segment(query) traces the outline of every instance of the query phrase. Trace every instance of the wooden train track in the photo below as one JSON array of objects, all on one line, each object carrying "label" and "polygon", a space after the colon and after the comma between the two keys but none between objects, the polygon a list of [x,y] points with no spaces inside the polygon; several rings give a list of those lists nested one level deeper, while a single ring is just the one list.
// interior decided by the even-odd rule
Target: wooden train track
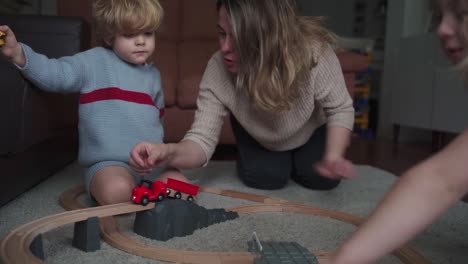
[{"label": "wooden train track", "polygon": [[[92,217],[99,217],[101,230],[103,239],[110,245],[125,252],[151,259],[179,263],[204,264],[219,264],[254,263],[254,256],[248,252],[207,252],[171,249],[143,243],[128,236],[120,231],[115,220],[112,216],[127,213],[147,210],[154,207],[154,203],[144,206],[127,203],[105,206],[86,208],[77,199],[84,191],[82,186],[68,190],[60,196],[60,203],[65,209],[70,211],[45,217],[18,227],[9,233],[2,241],[0,245],[0,255],[2,263],[8,264],[12,263],[45,263],[40,259],[34,256],[30,250],[30,246],[36,236],[60,226],[85,220]],[[261,212],[283,212],[315,215],[331,218],[356,225],[362,224],[363,219],[350,214],[320,208],[265,196],[221,189],[208,187],[201,187],[200,191],[225,196],[261,203],[256,205],[239,206],[225,209],[244,214],[253,214]],[[404,263],[421,264],[431,264],[424,257],[414,250],[408,247],[403,247],[392,253]],[[334,252],[320,252],[315,254],[321,264],[325,264]]]}]

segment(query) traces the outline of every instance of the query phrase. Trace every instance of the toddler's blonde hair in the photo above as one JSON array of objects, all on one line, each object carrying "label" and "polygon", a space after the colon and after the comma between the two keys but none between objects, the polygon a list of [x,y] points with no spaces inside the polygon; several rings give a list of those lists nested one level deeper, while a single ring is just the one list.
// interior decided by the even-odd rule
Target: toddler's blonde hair
[{"label": "toddler's blonde hair", "polygon": [[115,35],[124,33],[127,34],[136,33],[145,31],[156,32],[162,22],[163,16],[163,9],[158,0],[95,0],[93,4],[93,14],[94,24],[96,31],[96,39],[98,44],[102,46],[109,47],[113,43]]}]

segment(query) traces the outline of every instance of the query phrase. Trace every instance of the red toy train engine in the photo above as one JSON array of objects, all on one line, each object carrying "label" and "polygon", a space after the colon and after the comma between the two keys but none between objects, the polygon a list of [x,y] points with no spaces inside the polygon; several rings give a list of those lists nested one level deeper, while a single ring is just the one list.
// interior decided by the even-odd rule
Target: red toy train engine
[{"label": "red toy train engine", "polygon": [[134,188],[132,192],[132,202],[143,205],[147,205],[151,201],[161,201],[167,197],[172,197],[176,199],[184,199],[190,202],[193,202],[199,190],[199,186],[193,185],[189,183],[170,178],[168,178],[166,183],[160,181],[156,181],[152,182],[148,180],[141,180],[140,185]]}]

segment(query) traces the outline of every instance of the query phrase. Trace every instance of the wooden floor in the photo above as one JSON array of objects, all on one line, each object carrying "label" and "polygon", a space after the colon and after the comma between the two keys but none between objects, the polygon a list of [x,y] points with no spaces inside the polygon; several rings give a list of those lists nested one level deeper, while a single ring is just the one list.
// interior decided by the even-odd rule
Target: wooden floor
[{"label": "wooden floor", "polygon": [[434,153],[432,143],[403,143],[395,144],[391,141],[365,140],[354,138],[347,154],[348,158],[355,164],[369,165],[386,170],[396,175],[400,175],[401,174],[411,167],[429,157]]},{"label": "wooden floor", "polygon": [[[354,164],[365,165],[369,165],[383,169],[397,175],[399,175],[412,166],[433,154],[432,145],[429,143],[420,143],[416,144],[400,143],[396,145],[391,141],[367,140],[357,138],[353,138],[352,143],[348,151],[347,156]],[[222,146],[218,148],[213,157],[214,160],[234,160],[237,156],[237,152],[235,146]]]}]

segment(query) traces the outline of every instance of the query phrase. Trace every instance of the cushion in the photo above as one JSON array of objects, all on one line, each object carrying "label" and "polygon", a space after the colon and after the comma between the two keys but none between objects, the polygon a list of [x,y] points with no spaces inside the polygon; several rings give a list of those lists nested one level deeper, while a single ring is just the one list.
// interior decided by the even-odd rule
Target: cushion
[{"label": "cushion", "polygon": [[165,102],[166,106],[170,106],[175,104],[176,90],[177,81],[179,77],[178,73],[177,56],[177,48],[176,41],[166,41],[160,40],[156,41],[156,45],[154,55],[154,60],[155,66],[159,69],[161,76],[163,89],[165,98]]},{"label": "cushion", "polygon": [[217,17],[216,2],[213,0],[182,0],[183,2],[181,28],[181,36],[183,40],[217,40]]},{"label": "cushion", "polygon": [[179,85],[177,88],[177,104],[182,108],[196,108],[196,100],[199,90],[199,85],[208,61],[218,48],[218,44],[217,41],[188,41],[180,43],[179,54],[179,71],[180,69]]},{"label": "cushion", "polygon": [[179,32],[180,26],[181,2],[181,0],[160,0],[161,5],[164,10],[164,18],[158,33],[158,39],[177,40],[180,36]]}]

